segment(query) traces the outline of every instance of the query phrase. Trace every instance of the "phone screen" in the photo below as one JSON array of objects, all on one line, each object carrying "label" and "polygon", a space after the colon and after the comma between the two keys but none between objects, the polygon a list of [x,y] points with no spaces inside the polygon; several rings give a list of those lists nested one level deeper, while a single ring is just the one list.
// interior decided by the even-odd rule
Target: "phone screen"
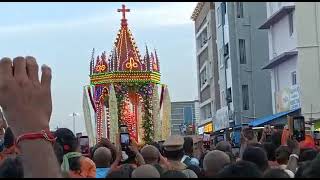
[{"label": "phone screen", "polygon": [[129,145],[130,143],[130,138],[128,133],[121,133],[120,136],[120,141],[122,145]]},{"label": "phone screen", "polygon": [[80,149],[82,154],[89,154],[89,140],[88,136],[81,136],[79,139]]},{"label": "phone screen", "polygon": [[304,117],[302,116],[297,116],[299,117],[294,117],[293,120],[293,124],[292,122],[293,128],[292,128],[293,130],[293,135],[296,140],[300,142],[301,141],[305,140],[305,124]]}]

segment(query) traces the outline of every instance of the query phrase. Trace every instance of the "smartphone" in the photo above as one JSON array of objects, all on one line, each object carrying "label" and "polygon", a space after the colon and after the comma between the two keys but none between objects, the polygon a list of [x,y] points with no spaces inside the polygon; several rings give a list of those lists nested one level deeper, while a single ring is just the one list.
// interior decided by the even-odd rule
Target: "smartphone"
[{"label": "smartphone", "polygon": [[89,137],[87,136],[83,136],[79,137],[80,150],[82,154],[87,155],[89,154]]},{"label": "smartphone", "polygon": [[292,125],[293,125],[292,130],[293,128],[293,136],[298,142],[306,140],[305,139],[305,121],[304,116],[296,116],[292,118],[293,122]]},{"label": "smartphone", "polygon": [[129,133],[120,133],[120,142],[122,146],[129,146],[130,144],[130,138]]}]

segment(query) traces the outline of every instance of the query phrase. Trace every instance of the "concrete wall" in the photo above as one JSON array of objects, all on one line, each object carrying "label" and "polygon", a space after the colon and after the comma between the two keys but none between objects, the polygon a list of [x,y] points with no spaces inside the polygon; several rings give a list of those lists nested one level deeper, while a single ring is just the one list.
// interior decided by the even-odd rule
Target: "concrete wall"
[{"label": "concrete wall", "polygon": [[[312,112],[320,112],[320,49],[319,45],[320,39],[320,2],[297,2],[296,5],[297,38],[298,48],[299,53],[298,56],[298,71],[300,72],[298,76],[300,80],[299,82],[301,86],[301,95],[302,113],[306,118],[310,118],[311,106],[312,104]],[[320,118],[320,113],[311,115],[314,118]]]}]

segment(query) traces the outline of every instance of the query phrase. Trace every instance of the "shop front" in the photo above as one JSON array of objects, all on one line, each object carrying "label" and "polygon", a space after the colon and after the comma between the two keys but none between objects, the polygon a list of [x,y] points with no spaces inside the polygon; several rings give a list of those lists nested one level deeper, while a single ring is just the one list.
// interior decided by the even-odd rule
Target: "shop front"
[{"label": "shop front", "polygon": [[209,122],[209,123],[204,124],[198,127],[198,134],[201,135],[205,133],[207,134],[211,134],[214,130],[213,129],[213,122]]}]

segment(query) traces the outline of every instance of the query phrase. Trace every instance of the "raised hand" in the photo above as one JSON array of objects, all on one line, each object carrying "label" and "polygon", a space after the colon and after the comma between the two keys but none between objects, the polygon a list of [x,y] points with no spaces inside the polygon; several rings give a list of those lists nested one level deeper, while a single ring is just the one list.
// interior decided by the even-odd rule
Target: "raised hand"
[{"label": "raised hand", "polygon": [[[6,119],[14,134],[18,136],[24,133],[29,133],[38,132],[41,130],[49,128],[49,122],[52,110],[51,91],[51,69],[47,66],[42,66],[42,74],[41,81],[39,81],[38,72],[38,65],[34,57],[17,57],[12,61],[8,58],[4,58],[0,60],[0,105],[3,108]],[[22,162],[25,177],[61,177],[60,168],[58,164],[56,156],[53,150],[52,144],[43,139],[36,139],[32,140],[26,140],[19,143],[20,148],[22,155]]]},{"label": "raised hand", "polygon": [[12,129],[15,135],[18,136],[23,133],[30,132],[38,132],[43,129],[49,128],[49,122],[52,111],[51,88],[51,69],[47,66],[42,66],[42,74],[41,81],[39,81],[38,72],[38,65],[34,57],[17,57],[12,60],[9,58],[4,58],[0,60],[0,106],[2,106],[5,113],[8,124]]}]

